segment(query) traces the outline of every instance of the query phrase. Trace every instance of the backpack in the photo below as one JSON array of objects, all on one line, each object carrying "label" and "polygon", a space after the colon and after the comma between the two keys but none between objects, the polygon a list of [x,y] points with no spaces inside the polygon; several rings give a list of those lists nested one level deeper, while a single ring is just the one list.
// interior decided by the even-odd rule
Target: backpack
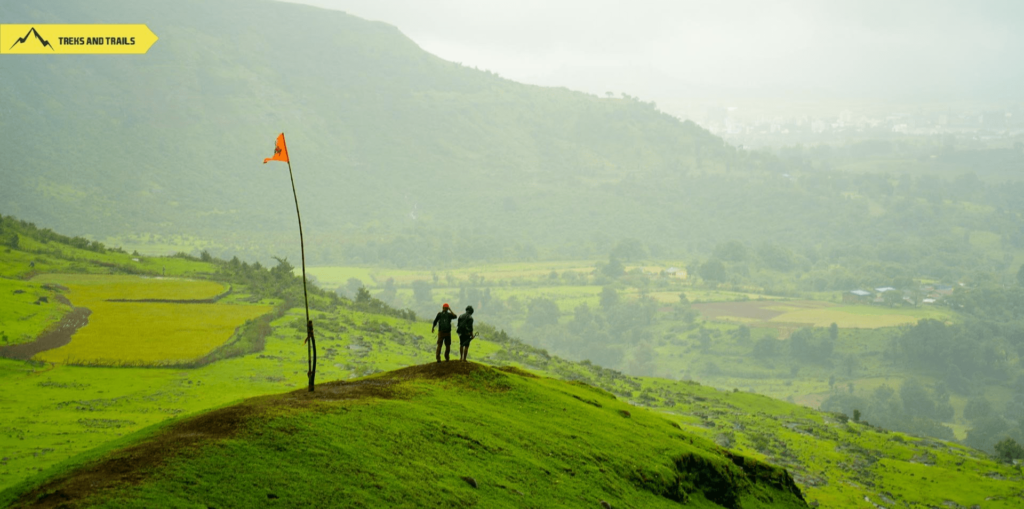
[{"label": "backpack", "polygon": [[472,317],[468,315],[464,315],[459,317],[458,324],[456,331],[458,335],[466,335],[471,332],[467,329],[472,327]]},{"label": "backpack", "polygon": [[452,314],[444,313],[438,318],[437,323],[441,330],[451,330],[451,323],[455,318]]}]

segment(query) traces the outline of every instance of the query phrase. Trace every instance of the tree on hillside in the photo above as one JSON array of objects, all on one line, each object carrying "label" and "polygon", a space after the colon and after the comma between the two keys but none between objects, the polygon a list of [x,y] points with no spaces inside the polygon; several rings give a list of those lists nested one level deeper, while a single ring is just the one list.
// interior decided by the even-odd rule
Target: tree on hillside
[{"label": "tree on hillside", "polygon": [[1010,429],[1008,424],[1003,418],[993,415],[976,422],[974,425],[967,433],[967,435],[963,442],[967,446],[982,450],[992,451],[995,444],[1005,438],[1006,432]]},{"label": "tree on hillside", "polygon": [[910,378],[903,383],[898,391],[903,404],[904,409],[912,416],[916,416],[932,418],[935,413],[935,403],[923,385],[915,378]]},{"label": "tree on hillside", "polygon": [[611,287],[607,286],[602,288],[600,296],[600,303],[601,307],[607,310],[613,307],[619,303],[619,296],[617,291]]},{"label": "tree on hillside", "polygon": [[700,347],[702,353],[707,353],[710,348],[712,339],[711,334],[709,330],[702,326],[698,330],[698,339]]},{"label": "tree on hillside", "polygon": [[553,300],[546,298],[538,298],[530,301],[527,313],[527,320],[528,324],[539,327],[546,326],[557,325],[560,313],[557,305]]},{"label": "tree on hillside", "polygon": [[621,259],[630,262],[638,261],[644,259],[648,254],[647,250],[644,246],[642,242],[634,238],[628,238],[620,241],[614,246],[610,253],[610,258]]},{"label": "tree on hillside", "polygon": [[793,332],[790,337],[789,341],[790,345],[790,355],[795,359],[805,359],[808,355],[808,348],[813,337],[813,332],[811,328],[805,327]]},{"label": "tree on hillside", "polygon": [[418,303],[423,304],[431,303],[432,298],[432,289],[430,284],[424,280],[415,280],[412,284],[414,300]]},{"label": "tree on hillside", "polygon": [[733,262],[742,262],[746,260],[748,256],[748,251],[746,247],[741,241],[733,240],[716,246],[713,252],[713,257],[723,260]]},{"label": "tree on hillside", "polygon": [[1007,462],[1017,459],[1024,459],[1024,448],[1014,440],[1008,437],[995,444],[994,448],[996,453],[996,457],[1001,460]]},{"label": "tree on hillside", "polygon": [[740,325],[736,330],[732,332],[732,336],[738,345],[746,345],[750,343],[751,339],[751,328],[745,325]]},{"label": "tree on hillside", "polygon": [[361,288],[365,287],[362,281],[356,278],[352,277],[347,280],[346,284],[345,289],[348,295],[356,296]]},{"label": "tree on hillside", "polygon": [[386,303],[393,303],[397,295],[397,289],[393,278],[389,278],[385,283],[384,288],[378,299]]},{"label": "tree on hillside", "polygon": [[757,253],[762,262],[767,266],[773,269],[781,271],[790,271],[796,264],[793,253],[788,249],[772,242],[765,242],[758,248]]},{"label": "tree on hillside", "polygon": [[4,246],[9,248],[16,249],[19,247],[19,238],[18,234],[12,231],[7,231],[0,233],[0,246]]},{"label": "tree on hillside", "polygon": [[613,257],[609,259],[609,263],[601,267],[601,272],[605,275],[611,278],[616,278],[625,274],[625,268],[618,258]]},{"label": "tree on hillside", "polygon": [[837,324],[834,322],[830,325],[829,330],[829,339],[834,342],[837,340],[838,336],[838,332],[839,332]]},{"label": "tree on hillside", "polygon": [[776,355],[779,341],[773,337],[769,336],[761,339],[756,342],[753,348],[753,353],[756,358],[763,359],[773,357]]},{"label": "tree on hillside", "polygon": [[964,409],[964,417],[973,422],[981,421],[994,416],[995,412],[989,401],[983,397],[977,397],[969,400]]},{"label": "tree on hillside", "polygon": [[711,259],[700,265],[700,276],[707,281],[722,282],[726,281],[726,272],[724,264],[720,261],[716,259]]},{"label": "tree on hillside", "polygon": [[887,306],[892,307],[902,302],[902,293],[897,290],[890,290],[883,293],[883,301]]}]

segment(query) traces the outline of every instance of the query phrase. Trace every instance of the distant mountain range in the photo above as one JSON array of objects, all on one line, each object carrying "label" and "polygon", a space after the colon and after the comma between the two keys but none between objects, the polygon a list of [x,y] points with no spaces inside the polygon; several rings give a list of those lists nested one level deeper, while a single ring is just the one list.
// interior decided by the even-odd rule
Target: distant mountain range
[{"label": "distant mountain range", "polygon": [[[312,263],[381,262],[418,266],[533,257],[603,257],[616,242],[633,238],[661,257],[706,251],[723,241],[779,242],[802,248],[829,241],[854,242],[878,226],[863,212],[867,203],[849,200],[850,181],[809,187],[782,174],[800,169],[767,155],[738,151],[701,128],[658,111],[654,105],[629,97],[599,97],[562,89],[523,85],[431,56],[391,26],[320,8],[258,0],[152,1],[105,0],[83,4],[64,0],[41,4],[5,3],[0,9],[2,20],[20,23],[146,23],[161,39],[146,55],[0,58],[0,131],[4,132],[0,211],[79,235],[184,234],[212,241],[214,255],[267,259],[273,254],[298,259],[294,210],[284,164],[263,164],[278,133],[285,131],[306,228],[307,256]],[[899,216],[884,234],[908,235]]]}]

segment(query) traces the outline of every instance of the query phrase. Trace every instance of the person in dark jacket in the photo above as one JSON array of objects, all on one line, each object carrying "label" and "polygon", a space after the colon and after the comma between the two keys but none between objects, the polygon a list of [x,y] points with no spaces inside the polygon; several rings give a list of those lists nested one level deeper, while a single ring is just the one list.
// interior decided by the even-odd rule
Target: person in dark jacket
[{"label": "person in dark jacket", "polygon": [[473,329],[473,320],[472,316],[474,311],[472,306],[467,306],[466,312],[458,317],[458,324],[456,330],[460,339],[460,360],[464,362],[467,361],[468,353],[468,349],[471,341],[475,336]]},{"label": "person in dark jacket", "polygon": [[437,362],[440,362],[440,357],[442,345],[445,345],[445,361],[449,360],[451,341],[451,321],[457,318],[456,314],[450,309],[449,304],[445,303],[442,308],[442,311],[437,314],[433,322],[432,331],[436,328],[438,329],[436,355]]}]

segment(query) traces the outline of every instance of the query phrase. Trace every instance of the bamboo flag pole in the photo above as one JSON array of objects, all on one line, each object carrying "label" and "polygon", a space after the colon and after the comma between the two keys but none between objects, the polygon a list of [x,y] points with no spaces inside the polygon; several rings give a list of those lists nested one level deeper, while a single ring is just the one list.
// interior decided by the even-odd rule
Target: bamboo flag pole
[{"label": "bamboo flag pole", "polygon": [[285,142],[284,134],[280,133],[275,148],[275,152],[273,157],[265,159],[264,164],[272,160],[285,161],[288,166],[296,209],[300,238],[300,246],[305,310],[307,334],[305,342],[307,346],[308,386],[308,391],[313,393],[315,386],[315,374],[317,362],[317,356],[313,324],[309,315],[308,297],[304,251],[304,242],[301,218],[293,174]]}]

